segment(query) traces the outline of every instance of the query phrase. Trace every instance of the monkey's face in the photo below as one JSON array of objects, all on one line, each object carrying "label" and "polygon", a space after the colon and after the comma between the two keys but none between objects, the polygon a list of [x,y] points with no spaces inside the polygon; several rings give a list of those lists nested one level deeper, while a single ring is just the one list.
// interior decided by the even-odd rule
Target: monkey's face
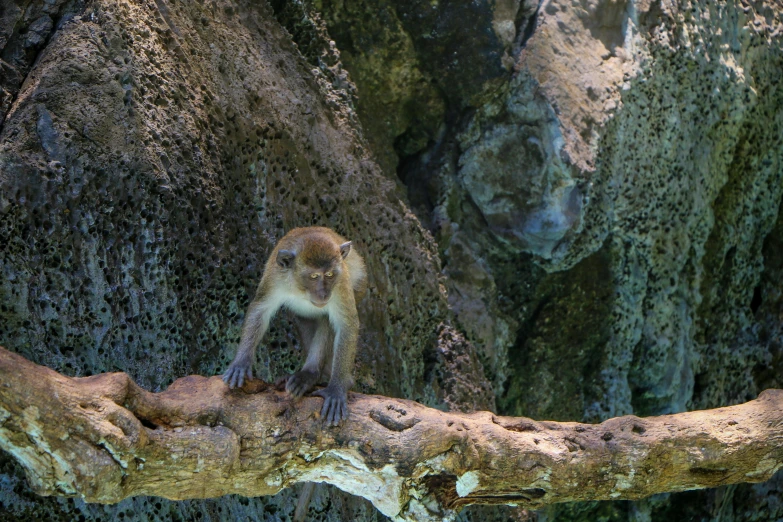
[{"label": "monkey's face", "polygon": [[307,293],[310,301],[316,307],[321,308],[327,305],[331,297],[334,286],[340,275],[340,269],[339,265],[334,265],[325,267],[317,268],[306,267],[300,274],[300,281]]}]

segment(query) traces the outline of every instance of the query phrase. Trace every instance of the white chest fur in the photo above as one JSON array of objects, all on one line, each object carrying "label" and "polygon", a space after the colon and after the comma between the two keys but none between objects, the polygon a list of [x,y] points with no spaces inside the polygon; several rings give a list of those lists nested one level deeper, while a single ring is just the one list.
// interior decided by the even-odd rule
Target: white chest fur
[{"label": "white chest fur", "polygon": [[331,314],[332,302],[327,303],[327,305],[320,308],[314,305],[306,297],[300,297],[290,296],[282,302],[281,305],[298,315],[306,317],[317,317]]}]

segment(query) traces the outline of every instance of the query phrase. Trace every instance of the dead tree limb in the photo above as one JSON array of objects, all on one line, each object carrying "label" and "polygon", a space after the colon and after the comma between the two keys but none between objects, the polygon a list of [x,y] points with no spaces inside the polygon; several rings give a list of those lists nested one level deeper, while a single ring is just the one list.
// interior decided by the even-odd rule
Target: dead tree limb
[{"label": "dead tree limb", "polygon": [[766,480],[783,466],[783,390],[766,390],[758,399],[736,406],[648,418],[628,416],[611,419],[598,425],[537,421],[497,416],[485,411],[471,414],[446,413],[406,400],[350,394],[351,418],[339,428],[325,428],[317,417],[321,398],[305,398],[298,402],[256,380],[241,390],[229,391],[219,377],[190,376],[176,381],[163,393],[150,393],[140,388],[123,372],[71,379],[0,348],[0,445],[22,464],[32,487],[42,495],[79,496],[89,502],[114,503],[131,496],[150,495],[174,499],[215,497],[232,493],[249,496],[270,495],[301,481],[327,482],[371,501],[382,513],[399,520],[442,520],[469,503],[503,503],[535,508],[557,502],[609,499],[636,499],[658,493]]}]

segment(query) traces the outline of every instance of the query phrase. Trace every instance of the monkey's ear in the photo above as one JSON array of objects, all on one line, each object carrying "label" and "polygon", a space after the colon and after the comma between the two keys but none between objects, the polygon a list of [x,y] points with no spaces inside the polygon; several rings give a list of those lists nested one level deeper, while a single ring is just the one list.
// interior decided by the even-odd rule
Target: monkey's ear
[{"label": "monkey's ear", "polygon": [[345,259],[350,252],[352,243],[351,240],[340,245],[340,251],[343,259]]},{"label": "monkey's ear", "polygon": [[279,266],[286,269],[292,267],[295,256],[295,252],[288,250],[279,250],[277,256],[276,261]]}]

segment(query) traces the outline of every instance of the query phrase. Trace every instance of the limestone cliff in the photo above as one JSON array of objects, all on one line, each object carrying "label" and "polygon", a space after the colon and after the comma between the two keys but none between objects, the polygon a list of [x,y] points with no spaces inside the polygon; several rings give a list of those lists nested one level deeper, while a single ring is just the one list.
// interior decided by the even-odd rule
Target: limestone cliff
[{"label": "limestone cliff", "polygon": [[[374,2],[362,12],[341,2],[314,2],[341,51],[365,104],[357,104],[359,120],[376,122],[364,128],[396,154],[397,174],[408,188],[410,204],[438,241],[450,302],[462,328],[477,345],[503,412],[542,418],[598,420],[625,413],[656,414],[740,402],[781,381],[780,205],[783,189],[783,23],[780,2],[543,1],[538,4],[518,1],[472,2],[469,8],[450,2]],[[540,514],[545,519],[684,519],[691,516],[714,520],[779,518],[780,478],[763,487],[742,487],[624,505],[570,506]],[[413,88],[399,72],[402,62],[423,79]],[[419,108],[416,118],[403,119],[415,102]],[[424,136],[412,150],[410,136]],[[391,123],[378,129],[378,116]]]},{"label": "limestone cliff", "polygon": [[[471,345],[451,327],[436,244],[403,202],[404,195],[372,159],[353,111],[350,90],[332,86],[333,70],[310,66],[264,2],[140,2],[120,1],[4,3],[0,41],[3,63],[0,159],[0,343],[37,362],[74,376],[122,369],[153,390],[187,374],[214,375],[223,371],[234,355],[244,313],[269,252],[285,231],[297,226],[328,225],[350,238],[367,260],[371,291],[361,304],[362,336],[356,371],[357,390],[411,398],[445,408],[470,390],[473,407],[492,408],[495,400]],[[213,520],[292,511],[292,496],[175,503],[141,498],[106,507],[33,497],[9,460],[3,460],[2,518],[120,519],[134,512],[139,520],[168,519],[169,514],[192,520],[197,512]],[[285,317],[279,317],[261,348],[255,373],[270,381],[301,364],[299,346]],[[346,511],[359,518],[379,516],[368,503],[343,495],[322,493],[321,508],[334,520]],[[448,384],[454,373],[447,352],[472,362],[473,372],[459,372],[460,389]]]},{"label": "limestone cliff", "polygon": [[[274,241],[293,225],[328,224],[353,240],[368,260],[372,291],[362,304],[363,338],[357,369],[357,389],[459,408],[493,407],[503,414],[591,422],[623,414],[648,415],[733,404],[753,398],[766,387],[783,387],[783,217],[783,10],[779,2],[555,0],[399,1],[338,2],[334,0],[243,2],[5,0],[0,15],[0,344],[71,376],[121,369],[146,388],[159,389],[181,375],[219,373],[232,356],[245,307]],[[572,504],[533,514],[473,508],[465,519],[614,520],[772,520],[783,517],[783,477],[768,482],[627,503]],[[169,519],[174,518],[284,520],[292,513],[292,495],[172,503],[143,498],[105,507],[36,497],[27,491],[16,467],[4,460],[3,508],[8,517]],[[262,378],[289,371],[298,361],[298,345],[283,317],[258,356]],[[365,502],[321,493],[310,510],[323,520],[383,518]]]}]

